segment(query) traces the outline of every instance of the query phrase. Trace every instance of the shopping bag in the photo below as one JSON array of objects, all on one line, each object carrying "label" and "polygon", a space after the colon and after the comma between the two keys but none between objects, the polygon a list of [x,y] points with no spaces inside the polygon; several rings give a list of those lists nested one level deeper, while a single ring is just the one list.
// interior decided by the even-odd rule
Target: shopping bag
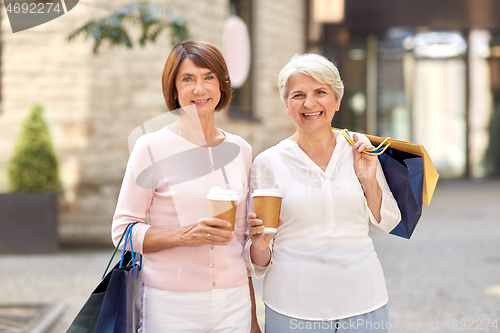
[{"label": "shopping bag", "polygon": [[[384,171],[387,182],[400,209],[402,218],[400,222],[390,233],[405,238],[410,238],[422,214],[422,205],[429,205],[439,176],[435,169],[431,159],[423,146],[419,144],[368,135],[366,135],[370,140],[373,145],[378,147],[364,153],[378,155],[379,161]],[[355,144],[352,138],[347,130],[341,130],[341,132],[350,143]]]},{"label": "shopping bag", "polygon": [[393,195],[397,202],[401,213],[401,222],[389,233],[409,239],[411,236],[422,214],[422,196],[423,190],[424,168],[423,158],[417,155],[397,150],[389,147],[385,152],[378,156],[381,165],[384,172],[385,177]]},{"label": "shopping bag", "polygon": [[[423,157],[424,169],[424,174],[422,196],[422,204],[428,206],[429,206],[439,177],[434,165],[428,153],[423,145],[415,143],[400,140],[390,139],[390,148],[417,155]],[[370,135],[366,135],[373,145],[380,145],[386,138]]]},{"label": "shopping bag", "polygon": [[126,252],[125,245],[122,253],[122,257],[119,268],[113,270],[111,276],[107,290],[105,294],[97,322],[95,332],[98,333],[136,333],[138,328],[141,308],[140,291],[142,284],[141,274],[142,262],[142,256],[139,264],[136,265],[132,242],[132,229],[134,225],[131,225],[126,235],[124,244],[126,245],[128,240],[130,245],[131,264],[124,266]]},{"label": "shopping bag", "polygon": [[[68,329],[66,333],[91,333],[98,332],[96,328],[107,292],[113,284],[111,281],[114,272],[125,267],[122,266],[126,264],[128,268],[132,264],[132,269],[134,270],[133,252],[125,251],[126,245],[122,253],[122,258],[112,269],[108,274],[107,272],[124,237],[127,235],[133,223],[126,228],[119,241],[105,270],[103,277],[101,281],[92,293]],[[141,273],[136,273],[137,278]],[[141,266],[137,269],[140,272]]]}]

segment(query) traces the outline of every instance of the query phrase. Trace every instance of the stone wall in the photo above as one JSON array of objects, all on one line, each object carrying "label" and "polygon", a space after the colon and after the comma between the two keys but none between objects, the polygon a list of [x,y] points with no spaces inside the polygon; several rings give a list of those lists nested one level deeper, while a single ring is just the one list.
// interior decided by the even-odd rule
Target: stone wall
[{"label": "stone wall", "polygon": [[[91,19],[97,19],[107,14],[108,10],[124,3],[120,0],[106,1],[81,0],[73,10],[55,20],[23,32],[12,33],[4,10],[2,10],[2,112],[0,116],[0,191],[6,191],[6,169],[22,120],[33,103],[41,103],[45,108],[61,165],[62,187],[60,205],[60,240],[65,243],[110,243],[110,225],[128,156],[128,136],[133,129],[144,122],[166,111],[161,90],[161,76],[164,64],[171,47],[168,34],[162,34],[156,44],[132,49],[101,47],[98,55],[92,55],[92,41],[81,38],[68,43],[65,39],[69,33]],[[255,46],[254,114],[261,122],[230,119],[225,111],[217,115],[217,125],[230,132],[241,135],[252,144],[255,155],[293,133],[293,126],[278,95],[276,83],[279,71],[294,53],[304,51],[305,1],[289,0],[254,0],[254,23],[253,30]],[[181,0],[159,1],[155,2],[171,5],[174,11],[187,19],[190,30],[195,38],[202,39],[222,48],[222,36],[224,21],[228,14],[228,0],[185,1]]]}]

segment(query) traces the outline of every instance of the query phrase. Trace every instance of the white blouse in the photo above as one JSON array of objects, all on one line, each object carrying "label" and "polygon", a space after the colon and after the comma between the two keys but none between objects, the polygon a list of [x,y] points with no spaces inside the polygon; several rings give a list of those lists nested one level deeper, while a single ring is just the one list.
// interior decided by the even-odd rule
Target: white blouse
[{"label": "white blouse", "polygon": [[[251,191],[258,189],[279,188],[283,196],[281,216],[284,220],[275,237],[270,264],[266,268],[253,265],[254,273],[258,279],[265,274],[263,300],[266,305],[281,314],[305,320],[336,320],[366,313],[378,309],[387,303],[388,297],[382,269],[369,234],[370,228],[378,232],[389,233],[399,222],[401,218],[398,206],[388,186],[379,163],[377,171],[377,179],[382,191],[381,222],[377,223],[367,204],[364,193],[353,168],[354,157],[352,145],[337,131],[337,143],[325,172],[315,164],[294,141],[286,139],[257,156],[251,170]],[[247,240],[244,256],[249,263],[251,240]],[[362,141],[369,142],[365,135],[358,135]]]}]

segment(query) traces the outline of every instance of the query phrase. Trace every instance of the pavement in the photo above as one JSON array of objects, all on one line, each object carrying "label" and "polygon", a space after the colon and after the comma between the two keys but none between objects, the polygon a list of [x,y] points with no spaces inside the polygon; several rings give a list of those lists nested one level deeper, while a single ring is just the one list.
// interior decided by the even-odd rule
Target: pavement
[{"label": "pavement", "polygon": [[[430,207],[424,206],[423,215],[410,241],[391,235],[373,234],[375,246],[384,270],[389,294],[390,332],[500,332],[500,218],[497,211],[500,207],[500,179],[486,180],[440,180]],[[112,248],[71,248],[63,247],[58,254],[30,255],[0,255],[0,307],[18,305],[28,309],[37,307],[46,309],[46,315],[38,321],[38,327],[25,330],[58,333],[65,331],[99,281],[112,252]],[[262,289],[262,280],[256,280],[255,285],[258,302],[257,308],[260,322],[264,321],[264,309],[261,301]],[[0,325],[0,332],[16,332],[1,329]]]}]

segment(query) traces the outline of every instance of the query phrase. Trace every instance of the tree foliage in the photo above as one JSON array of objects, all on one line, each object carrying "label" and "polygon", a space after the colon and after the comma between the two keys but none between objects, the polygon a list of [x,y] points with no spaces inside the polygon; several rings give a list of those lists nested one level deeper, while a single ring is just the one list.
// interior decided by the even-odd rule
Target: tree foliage
[{"label": "tree foliage", "polygon": [[110,45],[125,46],[128,48],[133,48],[133,42],[127,30],[126,23],[133,25],[140,25],[142,33],[138,41],[141,46],[145,46],[148,41],[154,43],[159,35],[165,30],[169,28],[172,45],[189,38],[189,33],[185,19],[177,15],[173,15],[170,7],[156,4],[152,4],[147,1],[143,1],[117,8],[111,15],[98,20],[91,20],[73,32],[68,37],[69,42],[79,35],[84,34],[86,39],[93,38],[94,42],[93,53],[97,54],[99,48],[104,41],[108,41]]},{"label": "tree foliage", "polygon": [[33,106],[29,114],[23,123],[14,152],[8,168],[8,175],[10,190],[17,192],[34,192],[57,191],[59,187],[58,168],[58,162],[53,147],[48,125],[44,117],[42,106],[37,104]]}]

